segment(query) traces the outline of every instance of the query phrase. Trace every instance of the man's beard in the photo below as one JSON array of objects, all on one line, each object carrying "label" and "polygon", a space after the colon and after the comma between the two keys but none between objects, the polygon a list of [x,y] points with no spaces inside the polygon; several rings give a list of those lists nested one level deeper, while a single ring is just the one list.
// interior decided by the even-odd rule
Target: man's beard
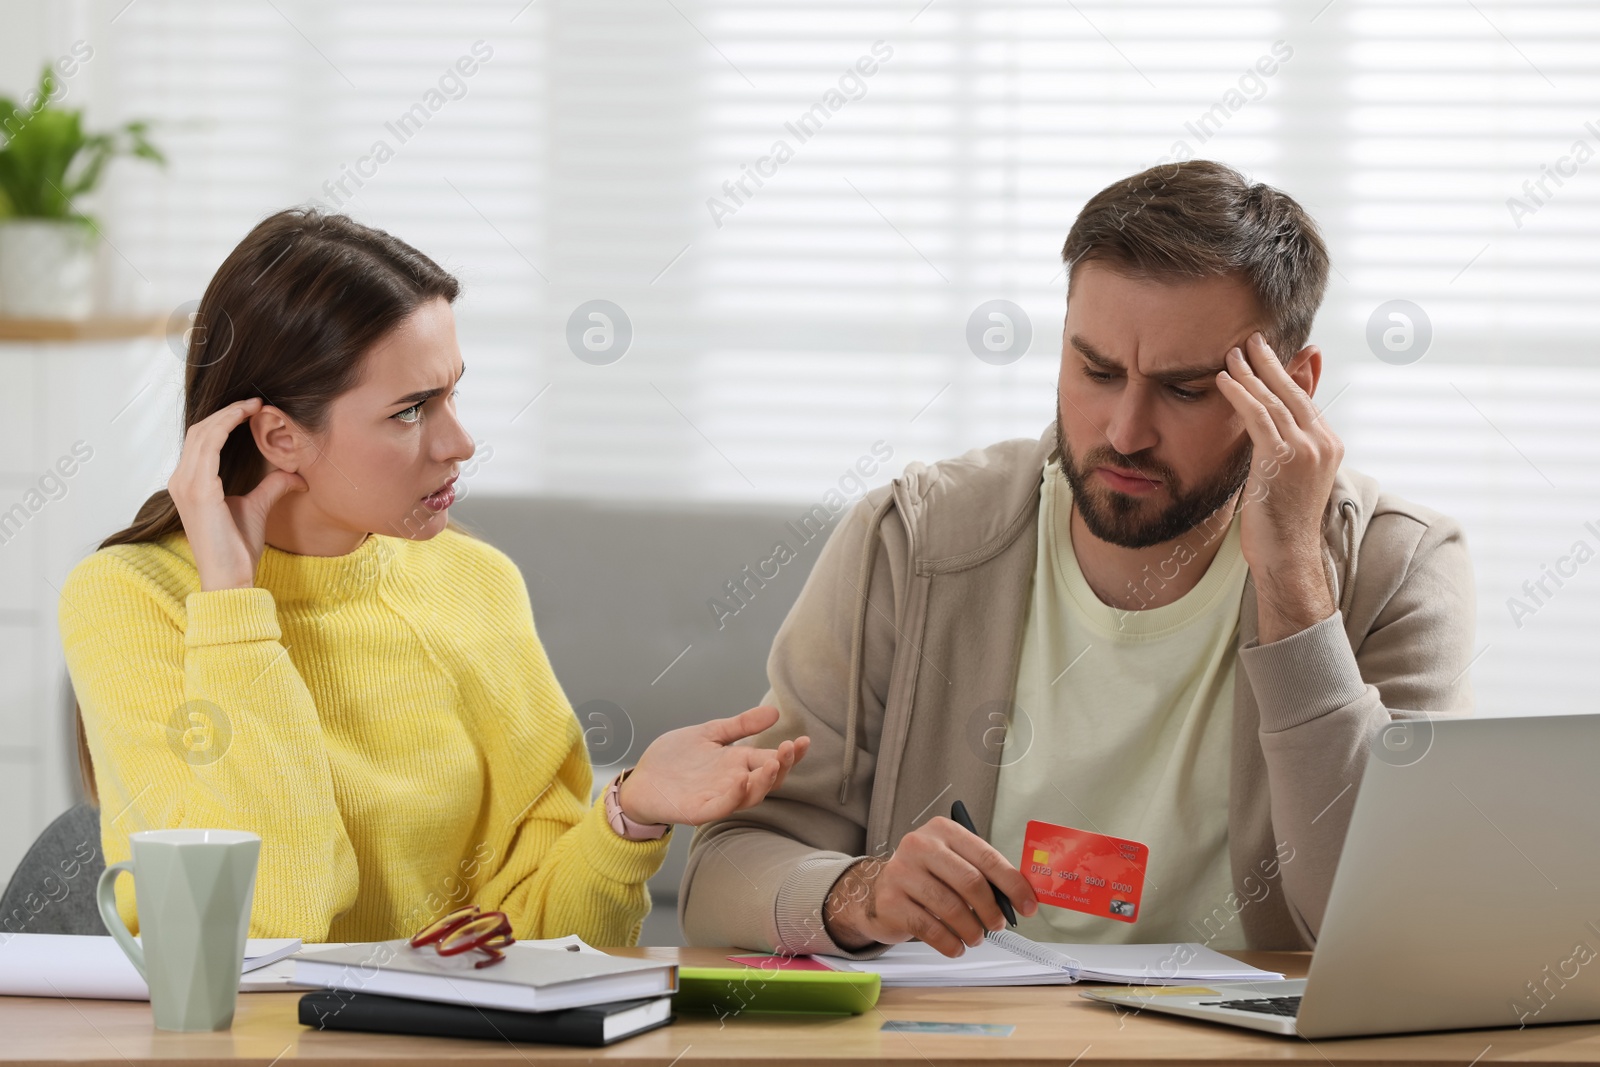
[{"label": "man's beard", "polygon": [[[1066,444],[1058,417],[1057,434],[1062,470],[1086,527],[1095,537],[1120,547],[1138,549],[1169,542],[1194,528],[1233,497],[1249,476],[1252,459],[1252,445],[1249,436],[1225,460],[1215,476],[1191,490],[1185,490],[1170,467],[1156,461],[1147,451],[1124,456],[1108,445],[1097,446],[1086,453],[1081,467]],[[1163,484],[1173,499],[1161,513],[1144,517],[1146,502],[1141,498],[1113,490],[1102,483],[1090,484],[1090,476],[1102,465],[1140,472]]]}]

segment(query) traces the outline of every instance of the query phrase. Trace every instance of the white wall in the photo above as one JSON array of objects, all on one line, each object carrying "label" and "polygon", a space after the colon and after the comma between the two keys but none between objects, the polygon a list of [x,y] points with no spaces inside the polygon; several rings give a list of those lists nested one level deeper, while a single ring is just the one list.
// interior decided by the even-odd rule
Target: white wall
[{"label": "white wall", "polygon": [[89,8],[85,0],[5,0],[0,24],[0,93],[15,99],[35,84],[42,64],[66,52],[75,40],[89,40]]},{"label": "white wall", "polygon": [[13,98],[19,95],[31,81],[39,58],[45,54],[47,6],[44,0],[6,0],[3,16],[4,33],[0,35],[0,93]]}]

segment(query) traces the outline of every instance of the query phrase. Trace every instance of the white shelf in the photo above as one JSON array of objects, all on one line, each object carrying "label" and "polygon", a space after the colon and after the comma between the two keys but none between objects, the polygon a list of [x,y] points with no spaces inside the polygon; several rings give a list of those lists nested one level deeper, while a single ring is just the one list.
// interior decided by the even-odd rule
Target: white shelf
[{"label": "white shelf", "polygon": [[70,342],[127,340],[167,336],[169,332],[168,318],[156,316],[108,317],[102,316],[79,321],[71,320],[25,319],[0,317],[0,341],[37,342]]}]

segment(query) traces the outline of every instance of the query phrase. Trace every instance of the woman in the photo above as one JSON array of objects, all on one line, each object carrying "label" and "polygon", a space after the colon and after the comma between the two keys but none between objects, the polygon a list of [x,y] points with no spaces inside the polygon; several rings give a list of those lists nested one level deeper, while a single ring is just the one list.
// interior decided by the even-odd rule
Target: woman
[{"label": "woman", "polygon": [[[475,446],[455,414],[455,385],[463,370],[451,311],[459,283],[413,247],[345,217],[291,209],[263,220],[226,259],[205,291],[189,341],[183,452],[166,489],[73,571],[63,589],[59,622],[80,710],[80,755],[101,807],[106,862],[127,858],[129,833],[150,828],[219,827],[255,830],[263,839],[250,934],[356,942],[404,937],[464,901],[507,912],[518,938],[578,934],[597,944],[634,943],[650,904],[644,882],[663,862],[671,823],[702,824],[759,802],[806,752],[807,738],[770,750],[730,744],[776,723],[777,709],[762,708],[663,735],[591,806],[592,774],[580,728],[536,635],[526,587],[510,559],[448,523],[454,481]],[[133,886],[117,882],[119,911],[136,931]]]}]

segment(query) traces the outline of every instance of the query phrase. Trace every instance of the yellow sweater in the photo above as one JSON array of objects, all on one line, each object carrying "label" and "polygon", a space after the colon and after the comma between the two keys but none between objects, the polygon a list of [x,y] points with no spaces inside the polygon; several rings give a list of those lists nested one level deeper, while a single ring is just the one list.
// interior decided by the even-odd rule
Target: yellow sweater
[{"label": "yellow sweater", "polygon": [[[650,903],[644,881],[660,867],[672,835],[650,842],[627,841],[610,830],[600,803],[590,804],[592,772],[579,724],[537,638],[525,584],[509,557],[483,542],[448,529],[426,542],[374,535],[345,557],[312,557],[266,548],[252,589],[201,591],[190,545],[181,533],[157,543],[102,548],[78,564],[63,587],[59,615],[66,658],[84,719],[101,802],[103,847],[107,864],[129,857],[128,834],[149,828],[244,828],[263,838],[249,934],[320,941],[372,941],[409,936],[433,918],[467,901],[508,913],[519,939],[577,934],[600,945],[635,944]],[[132,878],[117,881],[119,913],[136,932]]]}]

